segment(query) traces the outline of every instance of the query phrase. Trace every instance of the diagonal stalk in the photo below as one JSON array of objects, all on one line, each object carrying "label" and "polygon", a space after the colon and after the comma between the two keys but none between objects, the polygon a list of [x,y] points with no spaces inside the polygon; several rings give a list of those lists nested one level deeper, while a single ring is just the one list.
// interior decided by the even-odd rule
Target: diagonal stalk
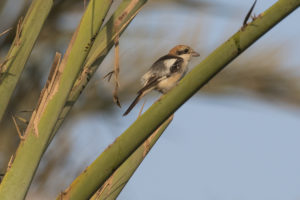
[{"label": "diagonal stalk", "polygon": [[[164,122],[159,128],[155,130],[147,140],[141,145],[139,147],[110,177],[96,193],[92,196],[90,200],[101,200],[99,199],[111,200],[116,199],[131,177],[148,153],[160,137],[171,122],[174,116],[172,116]],[[81,187],[69,188],[67,192],[63,193],[64,195],[56,199],[63,199],[66,197],[78,196],[79,192],[82,195],[83,191],[90,190],[90,185],[86,185],[82,184]],[[87,199],[93,193],[85,193],[89,195],[84,197]],[[83,196],[80,197],[83,198]]]},{"label": "diagonal stalk", "polygon": [[[105,25],[100,31],[95,40],[88,55],[85,63],[83,69],[79,75],[67,99],[67,102],[64,107],[56,124],[55,128],[49,141],[49,143],[59,128],[84,89],[88,83],[90,79],[94,74],[112,47],[113,47],[115,38],[120,36],[125,29],[147,1],[148,0],[124,0],[119,6],[115,12]],[[123,14],[127,12],[127,15],[120,24],[120,17],[125,15]]]},{"label": "diagonal stalk", "polygon": [[102,185],[114,172],[154,131],[183,104],[190,98],[203,86],[228,64],[268,31],[297,8],[300,6],[300,0],[280,0],[272,6],[251,23],[240,30],[214,51],[204,60],[185,76],[177,86],[155,103],[140,117],[111,145],[85,170],[73,181],[69,188],[75,188],[85,184],[89,184],[92,190]]}]

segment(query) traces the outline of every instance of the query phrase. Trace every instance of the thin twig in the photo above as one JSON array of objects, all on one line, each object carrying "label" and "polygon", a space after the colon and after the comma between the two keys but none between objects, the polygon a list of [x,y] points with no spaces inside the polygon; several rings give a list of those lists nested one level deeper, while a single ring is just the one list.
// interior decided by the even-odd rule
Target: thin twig
[{"label": "thin twig", "polygon": [[114,69],[113,71],[111,71],[104,76],[103,79],[107,78],[107,81],[110,82],[111,78],[114,73]]},{"label": "thin twig", "polygon": [[139,112],[138,117],[139,118],[141,116],[144,106],[146,102],[146,99],[145,99],[143,104]]},{"label": "thin twig", "polygon": [[12,28],[10,28],[6,30],[1,33],[0,32],[0,37],[7,33],[8,32],[12,30]]},{"label": "thin twig", "polygon": [[15,126],[20,139],[20,140],[24,140],[25,138],[22,134],[18,125],[14,116],[12,114],[12,118]]},{"label": "thin twig", "polygon": [[20,117],[16,115],[15,118],[24,123],[27,124],[30,122],[24,118]]},{"label": "thin twig", "polygon": [[257,0],[255,0],[252,6],[248,12],[243,22],[242,30],[247,26],[247,22],[250,17],[253,10],[256,4]]},{"label": "thin twig", "polygon": [[118,90],[120,85],[119,80],[119,74],[120,70],[119,63],[119,37],[117,36],[115,40],[115,63],[114,67],[115,87],[113,93],[113,100],[121,109],[121,106],[118,95]]}]

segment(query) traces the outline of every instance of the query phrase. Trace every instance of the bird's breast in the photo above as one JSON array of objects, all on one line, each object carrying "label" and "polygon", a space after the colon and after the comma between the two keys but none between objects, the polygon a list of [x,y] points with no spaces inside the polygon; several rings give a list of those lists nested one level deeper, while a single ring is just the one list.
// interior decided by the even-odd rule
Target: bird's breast
[{"label": "bird's breast", "polygon": [[181,78],[182,77],[182,73],[175,73],[173,74],[169,77],[159,82],[156,89],[161,92],[164,93],[168,92],[171,88],[172,89]]}]

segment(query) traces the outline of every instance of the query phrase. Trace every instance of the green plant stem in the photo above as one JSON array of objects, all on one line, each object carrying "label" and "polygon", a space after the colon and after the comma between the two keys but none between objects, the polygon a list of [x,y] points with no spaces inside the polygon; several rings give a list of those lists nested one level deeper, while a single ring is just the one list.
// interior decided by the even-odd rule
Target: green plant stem
[{"label": "green plant stem", "polygon": [[[177,86],[155,103],[140,117],[111,145],[84,171],[73,181],[69,188],[75,188],[88,183],[91,187],[101,186],[126,159],[150,136],[152,132],[156,129],[186,101],[192,96],[215,75],[259,38],[299,6],[300,0],[280,0],[271,7],[251,23],[235,34],[213,52],[182,79],[182,80]],[[91,186],[91,182],[95,185]]]},{"label": "green plant stem", "polygon": [[[59,120],[56,124],[55,128],[49,141],[50,142],[59,128],[84,89],[88,83],[90,79],[94,74],[114,44],[114,40],[119,37],[129,24],[133,18],[147,1],[148,0],[124,0],[118,7],[112,16],[105,25],[100,31],[95,40],[91,48],[87,57],[87,60],[80,75],[78,76],[76,81],[68,97],[67,102],[64,107],[60,115]],[[116,26],[118,20],[120,16],[124,16],[125,11],[127,12],[127,16],[123,20],[123,21]],[[131,7],[130,12],[126,11],[127,7]]]},{"label": "green plant stem", "polygon": [[0,200],[15,200],[24,199],[41,158],[49,143],[48,142],[52,131],[66,102],[69,93],[82,67],[90,48],[89,44],[91,43],[93,37],[99,30],[110,6],[113,0],[91,0],[84,14],[78,27],[73,36],[64,58],[58,67],[57,71],[53,70],[53,74],[46,85],[43,95],[41,95],[39,104],[37,108],[33,113],[29,124],[25,133],[25,139],[21,141],[16,153],[14,160],[11,166],[8,170],[0,186]]},{"label": "green plant stem", "polygon": [[[112,175],[103,185],[92,197],[90,200],[113,200],[117,198],[119,194],[125,186],[126,184],[132,176],[136,169],[137,169],[148,153],[160,137],[171,122],[174,116],[172,116],[167,120],[155,131],[150,136],[143,144],[139,146],[139,147]],[[79,193],[91,187],[88,185],[81,185],[85,188],[77,188]],[[71,189],[67,191],[71,193]]]},{"label": "green plant stem", "polygon": [[34,0],[31,4],[22,23],[19,23],[19,28],[17,31],[16,36],[6,57],[4,63],[0,68],[0,121],[1,121],[17,83],[20,77],[26,63],[28,59],[39,34],[48,15],[53,5],[53,0]]}]

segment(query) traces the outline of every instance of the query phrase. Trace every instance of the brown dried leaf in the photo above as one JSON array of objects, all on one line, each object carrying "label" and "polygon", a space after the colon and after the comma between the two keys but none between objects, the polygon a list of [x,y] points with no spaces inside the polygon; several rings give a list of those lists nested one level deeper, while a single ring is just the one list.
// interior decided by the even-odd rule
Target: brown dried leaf
[{"label": "brown dried leaf", "polygon": [[20,17],[20,18],[17,25],[16,33],[15,40],[16,38],[16,43],[15,43],[18,47],[20,44],[20,37],[22,32],[23,24],[23,17]]},{"label": "brown dried leaf", "polygon": [[[48,101],[55,92],[57,88],[56,84],[58,84],[61,72],[59,70],[60,63],[61,57],[61,53],[56,52],[56,54],[50,71],[48,79],[45,86],[42,91],[40,97],[38,101],[37,108],[32,114],[32,118],[29,123],[28,127],[32,126],[37,137],[39,135],[38,130],[38,123],[43,112],[46,107]],[[31,129],[27,128],[27,131]],[[26,131],[25,134],[26,136]]]},{"label": "brown dried leaf", "polygon": [[117,37],[115,41],[115,62],[114,69],[115,85],[113,93],[113,100],[121,109],[121,106],[118,95],[118,90],[120,85],[119,80],[119,74],[120,70],[119,63],[119,37]]}]

